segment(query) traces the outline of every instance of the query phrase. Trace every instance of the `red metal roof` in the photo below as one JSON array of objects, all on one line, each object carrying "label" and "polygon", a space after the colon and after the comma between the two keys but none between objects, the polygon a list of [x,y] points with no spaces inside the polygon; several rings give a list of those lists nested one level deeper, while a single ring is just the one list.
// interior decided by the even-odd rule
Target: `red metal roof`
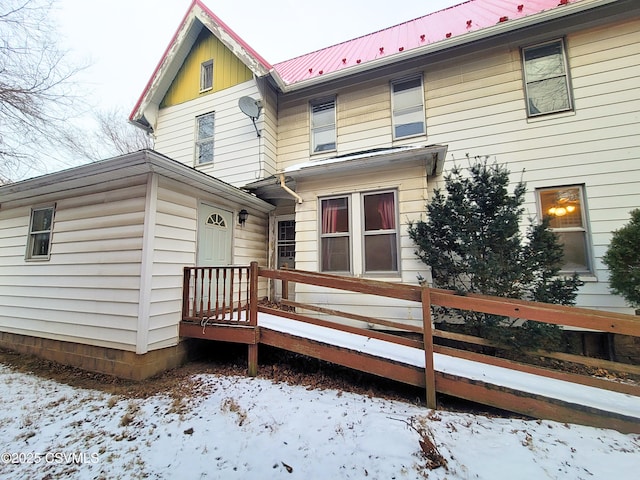
[{"label": "red metal roof", "polygon": [[289,85],[316,77],[363,64],[382,58],[419,48],[426,45],[456,37],[501,23],[560,7],[567,4],[570,0],[471,0],[361,37],[360,37],[273,65],[276,71],[285,83]]}]

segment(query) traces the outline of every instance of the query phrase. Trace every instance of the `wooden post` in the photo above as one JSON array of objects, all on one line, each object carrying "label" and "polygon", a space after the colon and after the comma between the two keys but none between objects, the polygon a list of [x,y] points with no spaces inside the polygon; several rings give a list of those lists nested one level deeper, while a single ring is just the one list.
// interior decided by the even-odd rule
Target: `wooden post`
[{"label": "wooden post", "polygon": [[186,318],[190,316],[189,313],[190,308],[189,301],[189,290],[191,271],[190,267],[184,267],[183,280],[183,289],[182,312],[182,321],[186,320]]},{"label": "wooden post", "polygon": [[[288,287],[289,289],[288,280],[286,279],[282,279],[281,282],[281,299],[284,300],[288,300]],[[289,264],[285,263],[282,268],[282,270],[288,270],[288,265]]]},{"label": "wooden post", "polygon": [[258,363],[258,335],[259,335],[257,318],[258,314],[258,273],[259,275],[258,263],[254,261],[250,265],[250,270],[249,274],[250,278],[249,283],[249,301],[250,305],[249,312],[249,325],[253,327],[255,332],[255,344],[248,344],[248,375],[253,377],[257,375]]},{"label": "wooden post", "polygon": [[425,366],[426,400],[427,407],[433,409],[437,408],[436,400],[435,377],[435,373],[433,351],[433,337],[431,311],[430,291],[429,287],[422,287],[421,297],[423,318],[423,339],[425,355]]}]

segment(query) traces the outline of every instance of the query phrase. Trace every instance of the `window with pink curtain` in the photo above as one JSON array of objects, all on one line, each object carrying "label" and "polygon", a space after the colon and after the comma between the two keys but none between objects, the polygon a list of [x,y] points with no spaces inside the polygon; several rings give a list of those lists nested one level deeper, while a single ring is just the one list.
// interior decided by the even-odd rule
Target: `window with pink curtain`
[{"label": "window with pink curtain", "polygon": [[321,261],[322,271],[333,272],[346,272],[350,271],[350,240],[349,217],[349,206],[348,197],[338,197],[340,198],[325,199],[321,201],[321,219],[322,223],[321,240]]},{"label": "window with pink curtain", "polygon": [[365,194],[363,198],[364,222],[364,266],[365,272],[396,272],[398,268],[398,257],[396,221],[395,192],[383,192],[385,193]]}]

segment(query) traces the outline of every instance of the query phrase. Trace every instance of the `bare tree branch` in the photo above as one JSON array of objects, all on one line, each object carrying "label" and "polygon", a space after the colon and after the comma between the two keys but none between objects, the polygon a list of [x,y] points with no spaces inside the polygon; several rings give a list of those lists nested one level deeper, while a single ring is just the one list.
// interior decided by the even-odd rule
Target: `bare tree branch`
[{"label": "bare tree branch", "polygon": [[0,177],[6,181],[18,177],[27,169],[46,170],[46,164],[56,150],[63,147],[62,141],[68,134],[69,120],[79,115],[82,107],[77,91],[81,91],[73,81],[75,76],[86,67],[73,65],[68,62],[68,52],[60,49],[56,41],[56,28],[52,20],[53,16],[54,0],[3,0],[0,5]]}]

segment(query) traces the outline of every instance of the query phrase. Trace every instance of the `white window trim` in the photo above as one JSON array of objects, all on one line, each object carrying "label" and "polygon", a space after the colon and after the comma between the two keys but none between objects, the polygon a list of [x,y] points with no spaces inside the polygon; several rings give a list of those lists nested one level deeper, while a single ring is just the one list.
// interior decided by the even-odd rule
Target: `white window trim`
[{"label": "white window trim", "polygon": [[[30,261],[46,261],[50,259],[51,255],[51,251],[53,231],[53,227],[55,219],[56,204],[52,205],[45,205],[31,208],[28,230],[27,242],[25,256],[25,260]],[[49,229],[45,230],[41,230],[33,231],[33,221],[35,212],[41,211],[44,210],[51,210],[51,224]],[[48,233],[49,235],[46,255],[34,255],[32,254],[35,235],[42,233]]]},{"label": "white window trim", "polygon": [[[542,208],[542,202],[540,193],[549,190],[559,190],[565,188],[577,188],[579,193],[579,200],[581,208],[581,213],[582,227],[574,227],[554,228],[550,227],[551,231],[560,233],[567,232],[584,232],[585,251],[587,266],[587,270],[576,271],[580,277],[590,278],[595,276],[594,259],[591,238],[591,234],[589,221],[587,213],[586,197],[584,184],[572,184],[568,185],[563,185],[535,188],[536,206],[539,218],[543,218],[546,215]],[[567,270],[561,269],[559,274],[573,274],[575,270]]]},{"label": "white window trim", "polygon": [[[393,189],[386,189],[384,190],[379,190],[362,192],[358,194],[359,199],[360,219],[361,230],[360,234],[361,240],[361,266],[360,270],[363,275],[380,277],[378,276],[395,276],[400,274],[400,238],[399,217],[398,194],[397,190]],[[367,271],[365,257],[365,237],[384,234],[395,233],[396,253],[396,261],[397,269],[385,271]],[[392,192],[394,200],[394,207],[395,229],[372,231],[368,233],[365,229],[364,197],[370,195],[383,194]]]},{"label": "white window trim", "polygon": [[[327,273],[345,273],[358,276],[381,278],[394,278],[401,277],[401,253],[400,246],[401,234],[398,199],[398,190],[391,188],[358,192],[352,192],[344,194],[318,197],[318,234],[319,238],[318,259],[318,270]],[[364,203],[364,196],[393,192],[394,197],[396,248],[396,257],[397,271],[375,271],[369,272],[365,271],[365,232]],[[322,234],[322,201],[338,198],[347,198],[349,214],[349,254],[350,272],[324,271],[322,267],[323,261],[322,254],[322,238],[341,236],[347,236],[343,234]],[[358,241],[359,252],[356,251],[356,241]],[[381,234],[380,230],[370,235]]]},{"label": "white window trim", "polygon": [[[195,121],[195,142],[194,160],[195,166],[204,165],[213,165],[215,157],[215,146],[214,142],[215,136],[215,112],[209,112],[204,114],[196,116]],[[204,138],[199,138],[199,123],[201,119],[208,116],[212,116],[213,120],[213,136]],[[212,143],[212,157],[211,161],[203,162],[199,162],[199,157],[200,145],[207,143]]]},{"label": "white window trim", "polygon": [[[425,105],[424,82],[423,76],[421,74],[397,79],[390,82],[391,110],[392,132],[392,136],[393,140],[402,140],[422,136],[426,136],[426,114]],[[396,136],[395,100],[394,85],[403,83],[414,80],[419,79],[421,87],[420,89],[421,99],[422,118],[423,130],[422,132],[403,136]]]},{"label": "white window trim", "polygon": [[[353,203],[353,194],[343,194],[321,197],[318,198],[318,228],[317,228],[319,239],[318,246],[318,271],[332,274],[337,273],[342,273],[351,274],[354,270],[354,257],[353,250],[354,246],[353,237],[354,224],[353,215],[354,210]],[[339,199],[342,198],[347,198],[347,205],[349,230],[347,233],[343,232],[324,234],[322,231],[322,225],[323,217],[322,202],[325,200]],[[325,238],[340,238],[343,237],[349,237],[348,245],[350,270],[346,271],[330,270],[325,270],[322,268],[323,262],[322,252],[323,248],[323,244],[322,240]]]},{"label": "white window trim", "polygon": [[[333,97],[327,97],[310,102],[309,107],[309,114],[310,144],[309,146],[311,155],[318,155],[337,151],[337,100],[335,96]],[[334,147],[329,149],[316,151],[315,148],[315,136],[316,130],[314,127],[314,107],[315,107],[333,102],[333,110],[334,116],[333,121],[334,143]]]},{"label": "white window trim", "polygon": [[[207,92],[213,89],[214,81],[213,83],[214,66],[214,62],[212,58],[208,60],[201,63],[200,78],[200,88],[199,92],[202,93]],[[207,70],[210,65],[210,81],[211,85],[206,86],[207,74]]]},{"label": "white window trim", "polygon": [[[565,38],[555,38],[555,39],[527,46],[521,48],[521,64],[525,106],[527,114],[527,118],[531,119],[543,117],[547,115],[553,115],[575,111],[572,86]],[[562,48],[563,60],[565,72],[564,76],[568,102],[569,104],[567,108],[533,114],[530,110],[528,87],[529,83],[527,79],[525,53],[528,50],[539,48],[559,42]]]}]

